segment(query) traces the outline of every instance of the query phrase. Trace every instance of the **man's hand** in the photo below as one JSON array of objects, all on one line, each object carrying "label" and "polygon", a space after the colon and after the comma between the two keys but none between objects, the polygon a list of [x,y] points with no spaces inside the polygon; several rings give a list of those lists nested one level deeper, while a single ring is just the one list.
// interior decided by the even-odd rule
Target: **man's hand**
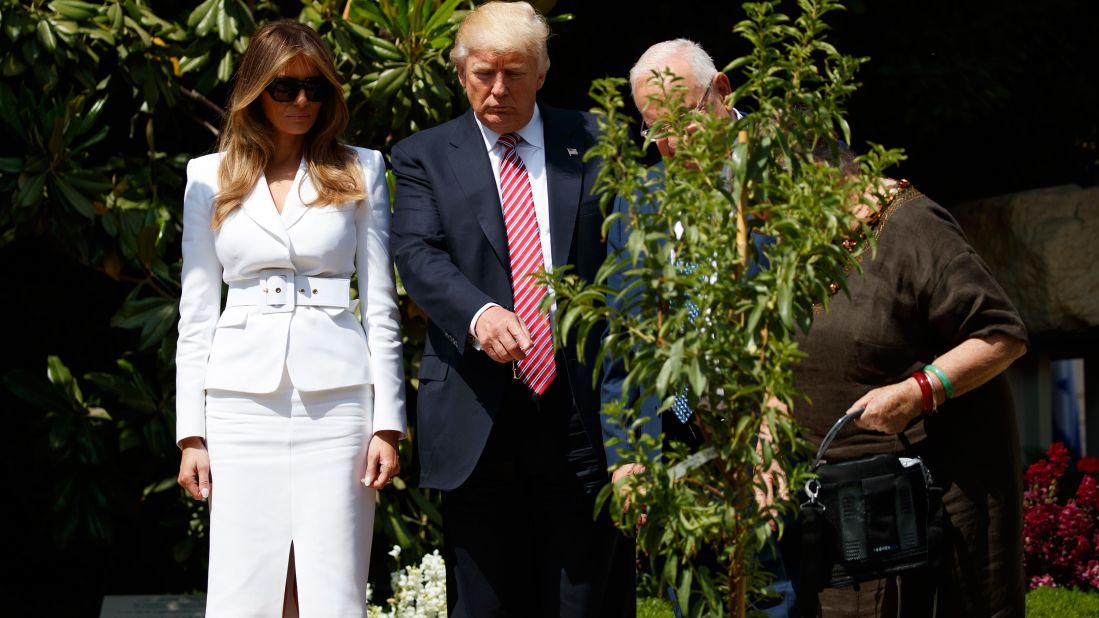
[{"label": "man's hand", "polygon": [[[629,463],[621,466],[614,470],[611,477],[612,484],[617,488],[620,493],[626,493],[629,481],[628,477],[636,475],[645,471],[645,467],[641,464],[633,463]],[[638,516],[637,526],[643,525],[647,520],[647,514],[646,510],[642,505],[641,512]],[[623,511],[629,511],[631,506],[627,498],[623,505]]]},{"label": "man's hand", "polygon": [[212,489],[210,473],[210,461],[208,452],[203,440],[198,437],[189,437],[181,441],[182,452],[180,469],[177,481],[195,500],[205,500],[210,497]]},{"label": "man's hand", "polygon": [[501,363],[509,363],[523,360],[532,345],[532,341],[526,327],[522,323],[515,314],[499,306],[494,306],[484,311],[478,318],[474,328],[477,339],[481,347],[492,360]]},{"label": "man's hand", "polygon": [[382,430],[373,435],[368,445],[365,474],[362,482],[366,487],[380,490],[386,486],[400,471],[397,443],[400,438],[401,433],[393,430]]},{"label": "man's hand", "polygon": [[758,509],[770,519],[769,524],[774,532],[777,528],[776,519],[778,512],[774,505],[776,501],[788,501],[790,496],[788,485],[785,474],[782,469],[778,456],[772,458],[770,467],[766,470],[759,469],[755,472],[760,475],[762,486],[757,481],[753,488]]}]

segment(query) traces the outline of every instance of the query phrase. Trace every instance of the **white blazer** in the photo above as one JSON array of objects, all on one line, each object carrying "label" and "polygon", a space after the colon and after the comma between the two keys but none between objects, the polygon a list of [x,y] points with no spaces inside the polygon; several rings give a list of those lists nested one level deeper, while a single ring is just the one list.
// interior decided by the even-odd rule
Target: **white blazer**
[{"label": "white blazer", "polygon": [[[303,160],[279,215],[264,177],[215,232],[211,223],[220,153],[189,160],[184,200],[182,288],[177,354],[177,440],[192,436],[205,437],[205,389],[222,389],[250,393],[270,393],[277,390],[285,369],[298,390],[313,391],[373,383],[374,401],[372,430],[406,430],[403,358],[393,267],[388,248],[390,209],[383,157],[379,152],[356,148],[368,196],[360,202],[316,207],[303,206],[318,195]],[[222,285],[256,279],[266,269],[290,269],[298,276],[347,277],[357,271],[361,324],[351,309],[299,305],[280,309],[262,305],[234,306],[222,311]]]}]

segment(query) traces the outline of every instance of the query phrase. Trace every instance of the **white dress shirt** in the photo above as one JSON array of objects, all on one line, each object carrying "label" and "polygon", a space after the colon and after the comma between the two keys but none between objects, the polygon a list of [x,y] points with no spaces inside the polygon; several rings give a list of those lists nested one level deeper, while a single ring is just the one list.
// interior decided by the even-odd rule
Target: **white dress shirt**
[{"label": "white dress shirt", "polygon": [[[539,109],[535,106],[531,120],[517,132],[522,139],[516,148],[526,168],[532,191],[543,259],[543,266],[547,272],[552,270],[552,261],[547,176],[545,158],[544,131]],[[504,154],[504,147],[497,142],[501,134],[495,132],[484,125],[474,116],[476,122],[484,138],[487,152],[492,168],[498,191],[500,191],[500,169]],[[488,303],[479,309],[471,319],[469,331],[476,349],[480,349],[480,345],[476,337],[475,326],[480,316],[489,308],[498,305],[494,303]],[[555,307],[551,307],[550,313],[552,320]],[[502,207],[503,197],[501,193],[500,198]]]}]

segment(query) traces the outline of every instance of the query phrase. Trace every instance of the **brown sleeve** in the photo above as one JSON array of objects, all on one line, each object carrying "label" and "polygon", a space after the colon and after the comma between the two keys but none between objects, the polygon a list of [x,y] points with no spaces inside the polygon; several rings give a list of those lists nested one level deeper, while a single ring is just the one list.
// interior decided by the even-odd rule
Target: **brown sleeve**
[{"label": "brown sleeve", "polygon": [[920,271],[916,279],[922,283],[921,304],[925,307],[929,328],[945,342],[956,345],[969,338],[984,337],[997,333],[1027,341],[1026,329],[1014,306],[985,263],[970,245],[960,227],[947,210],[928,199],[919,199],[903,206],[911,210],[907,217],[914,233],[912,250],[924,254],[915,256],[915,267]]}]

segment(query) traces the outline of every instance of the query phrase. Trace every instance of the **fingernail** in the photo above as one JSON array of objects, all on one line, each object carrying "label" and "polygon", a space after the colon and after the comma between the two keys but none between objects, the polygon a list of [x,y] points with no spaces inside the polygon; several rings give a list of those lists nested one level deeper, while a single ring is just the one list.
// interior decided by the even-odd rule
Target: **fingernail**
[{"label": "fingernail", "polygon": [[200,493],[203,499],[203,500],[207,500],[209,498],[210,492],[209,488],[205,487],[201,487],[203,488],[200,488]]},{"label": "fingernail", "polygon": [[366,476],[361,480],[362,484],[366,487],[370,487],[371,485],[373,480],[370,476]]}]

